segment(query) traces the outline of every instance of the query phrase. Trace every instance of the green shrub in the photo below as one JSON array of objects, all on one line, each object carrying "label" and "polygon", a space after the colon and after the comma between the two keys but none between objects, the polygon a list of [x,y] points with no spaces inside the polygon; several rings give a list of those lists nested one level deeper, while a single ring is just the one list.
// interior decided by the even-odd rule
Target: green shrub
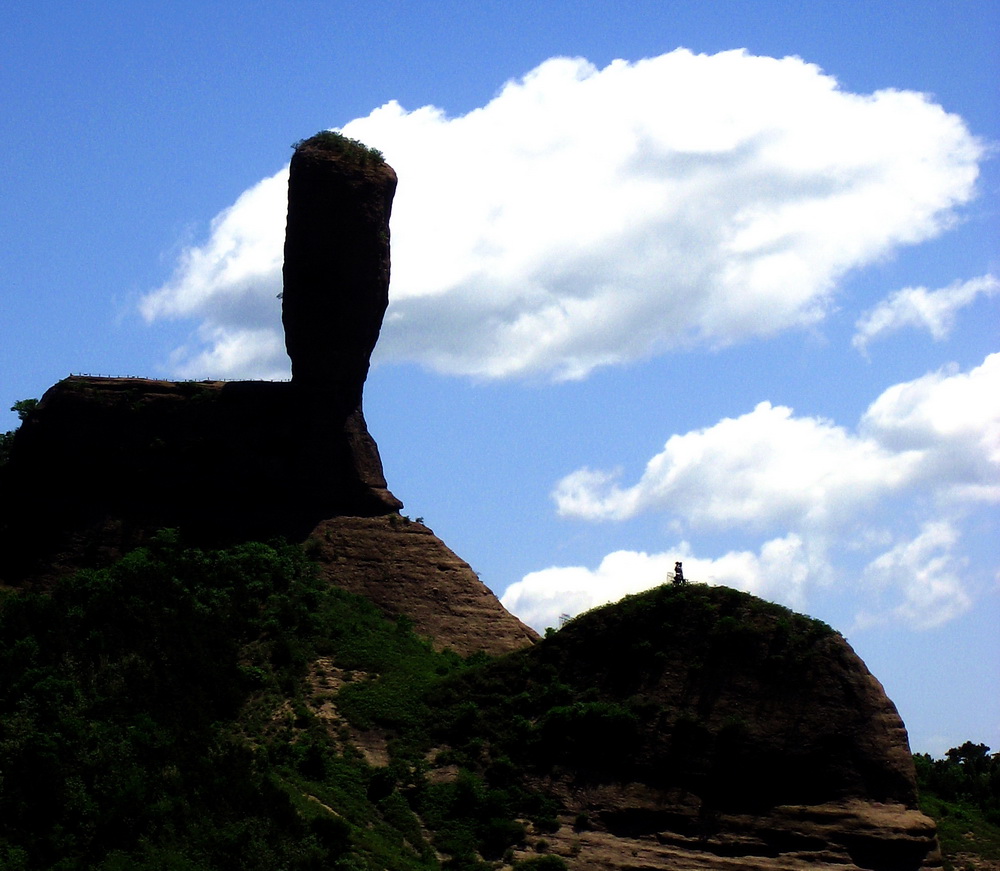
[{"label": "green shrub", "polygon": [[934,760],[927,754],[915,754],[914,759],[920,793],[921,809],[936,821],[943,852],[949,863],[956,854],[963,853],[994,861],[1000,859],[1000,753],[991,754],[988,746],[967,741],[960,746],[949,750],[943,759]]},{"label": "green shrub", "polygon": [[380,150],[366,146],[364,143],[333,130],[324,130],[309,138],[297,141],[292,146],[295,151],[314,149],[329,152],[360,165],[376,165],[384,162],[384,155]]}]

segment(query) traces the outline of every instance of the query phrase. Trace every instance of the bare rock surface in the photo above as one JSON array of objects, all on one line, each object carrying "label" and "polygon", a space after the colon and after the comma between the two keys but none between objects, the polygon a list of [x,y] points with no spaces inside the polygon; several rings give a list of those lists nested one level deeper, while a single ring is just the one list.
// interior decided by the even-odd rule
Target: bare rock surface
[{"label": "bare rock surface", "polygon": [[336,133],[326,131],[298,144],[290,164],[287,224],[284,250],[282,318],[294,382],[337,394],[353,407],[359,404],[371,354],[377,340],[388,301],[390,267],[389,221],[397,180],[394,170],[375,152]]},{"label": "bare rock surface", "polygon": [[337,517],[324,520],[312,531],[310,549],[330,583],[366,597],[391,615],[403,614],[413,620],[415,631],[432,639],[438,648],[449,647],[464,656],[481,650],[496,656],[531,645],[539,635],[508,612],[469,566],[423,524],[395,515],[379,517]]},{"label": "bare rock surface", "polygon": [[[942,867],[933,821],[918,811],[896,803],[885,804],[854,801],[816,805],[779,806],[764,814],[748,815],[718,814],[711,820],[712,830],[699,833],[695,824],[689,834],[678,834],[675,821],[668,822],[670,809],[684,806],[683,798],[651,792],[633,785],[619,787],[613,795],[588,794],[586,805],[568,804],[569,811],[588,806],[595,822],[586,829],[574,828],[575,815],[564,812],[558,832],[536,833],[530,840],[536,845],[542,840],[545,851],[563,857],[573,871],[620,871],[640,869],[727,871],[848,871],[879,868],[888,871],[928,871]],[[645,831],[610,830],[601,823],[601,815],[634,814],[644,810],[651,822]],[[530,847],[515,854],[523,860],[538,850]],[[693,823],[697,823],[697,808],[687,805]]]}]

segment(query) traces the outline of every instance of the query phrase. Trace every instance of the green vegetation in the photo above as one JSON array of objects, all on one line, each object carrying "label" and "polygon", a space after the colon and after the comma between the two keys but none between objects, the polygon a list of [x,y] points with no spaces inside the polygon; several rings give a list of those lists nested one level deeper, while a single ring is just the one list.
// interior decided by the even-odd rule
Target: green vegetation
[{"label": "green vegetation", "polygon": [[934,760],[927,753],[914,756],[921,796],[921,809],[936,821],[947,871],[953,868],[963,871],[976,868],[976,858],[1000,861],[1000,753],[990,755],[988,746],[967,741],[959,747],[949,750],[944,759]]},{"label": "green vegetation", "polygon": [[[687,584],[665,585],[575,618],[538,646],[456,674],[431,687],[426,699],[433,716],[422,726],[409,732],[413,756],[434,745],[449,747],[444,760],[483,779],[488,789],[505,789],[518,813],[541,831],[555,822],[557,808],[540,797],[510,792],[515,772],[542,775],[571,769],[581,779],[614,779],[686,787],[721,804],[769,800],[768,789],[788,790],[777,772],[789,768],[773,758],[744,751],[755,746],[744,722],[736,717],[708,727],[705,711],[695,699],[678,710],[675,700],[658,700],[652,691],[669,672],[683,685],[718,686],[743,674],[772,675],[778,694],[787,686],[793,694],[817,661],[817,643],[832,634],[830,627],[732,589]],[[740,754],[739,776],[734,776],[733,754]]]},{"label": "green vegetation", "polygon": [[[0,867],[17,869],[188,869],[437,868],[439,853],[454,871],[484,868],[531,844],[542,853],[543,835],[559,830],[560,803],[529,785],[531,775],[570,766],[586,775],[655,779],[663,765],[699,789],[711,782],[711,763],[743,735],[737,721],[710,735],[693,711],[677,718],[641,695],[642,680],[655,680],[686,644],[702,670],[725,669],[735,660],[768,667],[808,662],[814,645],[830,628],[735,591],[694,585],[669,585],[577,618],[539,647],[496,660],[434,651],[404,617],[390,622],[368,602],[318,581],[302,548],[252,542],[220,552],[183,548],[175,534],[166,531],[107,570],[83,572],[62,582],[50,595],[7,591],[0,605],[0,757],[4,760],[0,793]],[[387,738],[388,766],[373,767],[355,750],[349,728]],[[636,758],[634,750],[651,730],[670,733],[676,752],[668,761]],[[518,863],[523,868],[563,868],[559,856],[541,855]],[[597,633],[599,651],[586,641]]]},{"label": "green vegetation", "polygon": [[[6,464],[9,458],[11,448],[16,430],[0,433],[0,469]],[[20,421],[23,422],[28,415],[37,405],[39,401],[38,399],[17,400],[9,409],[16,412]]]},{"label": "green vegetation", "polygon": [[[50,595],[6,591],[0,606],[0,753],[0,867],[7,869],[213,869],[424,868],[437,866],[410,809],[391,779],[342,746],[337,731],[317,715],[326,692],[309,680],[309,664],[326,656],[345,669],[412,681],[411,698],[382,715],[404,721],[422,686],[464,665],[457,656],[435,653],[402,622],[392,624],[364,600],[320,583],[299,547],[250,543],[221,552],[182,548],[172,533],[164,533],[107,570],[83,572],[61,583]],[[363,703],[376,711],[379,694],[373,689]]]},{"label": "green vegetation", "polygon": [[384,164],[384,155],[380,150],[368,147],[363,143],[332,130],[324,130],[309,138],[297,141],[291,146],[297,151],[305,148],[322,150],[336,154],[347,160],[362,166]]},{"label": "green vegetation", "polygon": [[[320,581],[302,547],[251,542],[221,551],[187,548],[167,530],[114,565],[67,578],[49,594],[4,590],[0,598],[0,868],[16,871],[154,871],[374,869],[484,871],[502,861],[521,869],[566,869],[565,859],[548,851],[548,833],[560,830],[563,807],[537,786],[543,776],[571,768],[581,778],[611,776],[655,783],[662,774],[711,798],[717,768],[728,768],[747,738],[747,724],[734,717],[709,729],[698,710],[663,707],[645,691],[679,666],[710,682],[740,667],[798,682],[815,666],[816,646],[831,634],[830,627],[736,591],[693,584],[667,585],[577,617],[536,647],[495,660],[434,651],[405,618],[390,621],[370,603]],[[947,854],[997,855],[997,756],[968,743],[941,762],[917,756],[926,811],[939,821]],[[386,747],[389,764],[371,765],[355,747],[369,743]],[[668,736],[666,757],[648,753],[650,735]],[[580,813],[572,828],[584,832],[592,822]],[[749,765],[749,779],[760,789],[762,772]]]},{"label": "green vegetation", "polygon": [[23,422],[39,403],[39,399],[34,398],[15,401],[10,410],[17,413],[19,420]]},{"label": "green vegetation", "polygon": [[9,459],[10,453],[15,431],[8,431],[0,434],[0,468],[6,465]]}]

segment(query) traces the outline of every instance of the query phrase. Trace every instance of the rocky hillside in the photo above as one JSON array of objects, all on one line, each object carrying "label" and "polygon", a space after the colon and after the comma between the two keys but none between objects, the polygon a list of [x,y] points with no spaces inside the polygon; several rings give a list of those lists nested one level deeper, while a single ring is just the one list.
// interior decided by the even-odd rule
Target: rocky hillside
[{"label": "rocky hillside", "polygon": [[0,577],[6,587],[0,609],[0,866],[27,869],[209,868],[476,869],[495,867],[602,869],[781,869],[915,871],[940,865],[933,823],[917,810],[914,771],[903,724],[881,687],[842,638],[828,627],[731,589],[670,585],[582,616],[543,640],[504,609],[475,573],[426,527],[401,516],[362,414],[362,390],[388,298],[388,222],[396,176],[378,154],[335,134],[321,134],[298,145],[290,172],[283,319],[294,374],[291,383],[162,381],[72,377],[52,387],[26,418],[0,471]]},{"label": "rocky hillside", "polygon": [[508,764],[560,802],[559,829],[540,836],[574,868],[921,868],[938,863],[933,823],[916,809],[915,776],[902,722],[879,684],[841,636],[824,625],[732,589],[671,584],[581,616],[538,645],[463,678],[442,694],[440,704],[456,713],[457,731],[443,730],[440,738],[464,749],[457,758],[489,779]]}]

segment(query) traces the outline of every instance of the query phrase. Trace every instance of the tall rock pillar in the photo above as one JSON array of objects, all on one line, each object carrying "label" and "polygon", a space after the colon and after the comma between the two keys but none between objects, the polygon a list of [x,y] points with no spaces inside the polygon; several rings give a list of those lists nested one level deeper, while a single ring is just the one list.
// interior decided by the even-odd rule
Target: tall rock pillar
[{"label": "tall rock pillar", "polygon": [[394,170],[383,161],[381,154],[337,133],[325,132],[297,144],[290,166],[287,226],[284,253],[282,318],[293,383],[338,398],[346,409],[359,408],[371,354],[377,340],[388,301],[390,265],[389,220],[397,179]]},{"label": "tall rock pillar", "polygon": [[282,317],[286,348],[292,364],[292,386],[299,425],[294,460],[303,490],[317,494],[316,510],[330,517],[335,514],[376,515],[396,511],[403,505],[387,489],[377,448],[367,429],[362,412],[362,391],[387,305],[390,270],[389,218],[398,177],[380,153],[340,134],[324,131],[298,144],[290,164],[287,223],[284,252]]}]

